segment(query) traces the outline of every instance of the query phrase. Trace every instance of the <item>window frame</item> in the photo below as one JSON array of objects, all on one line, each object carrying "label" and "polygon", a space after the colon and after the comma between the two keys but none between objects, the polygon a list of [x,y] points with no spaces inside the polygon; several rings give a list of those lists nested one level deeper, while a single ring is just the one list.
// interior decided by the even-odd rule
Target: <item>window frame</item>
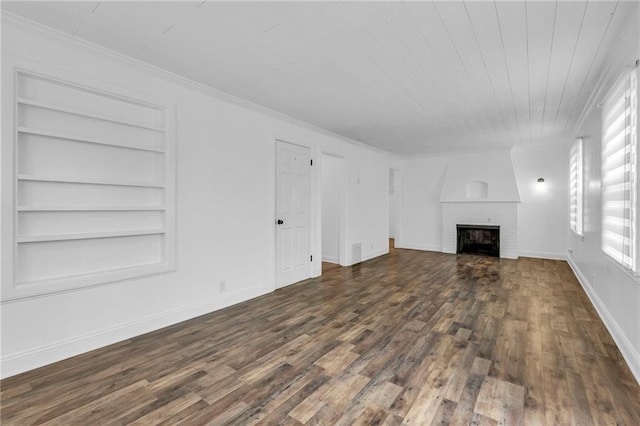
[{"label": "window frame", "polygon": [[[601,249],[612,263],[637,280],[640,276],[638,229],[639,214],[637,201],[639,188],[637,178],[640,163],[638,157],[638,112],[639,108],[638,65],[624,72],[612,87],[605,98],[602,111],[601,204]],[[617,234],[622,238],[619,248],[614,247],[606,241]],[[615,136],[611,136],[611,129],[623,118],[623,128]],[[606,184],[607,178],[616,174],[624,176],[615,183]],[[622,152],[624,158],[616,168],[609,163],[615,163],[614,157]],[[622,104],[622,114],[614,120],[610,116]],[[621,192],[625,195],[619,198],[607,196],[607,193]],[[617,148],[615,140],[620,138],[621,133],[623,142]],[[615,232],[615,226],[623,228],[621,232]],[[614,214],[606,212],[614,210]]]},{"label": "window frame", "polygon": [[578,137],[572,144],[570,155],[570,228],[578,237],[584,237],[584,146],[584,142],[582,137]]}]

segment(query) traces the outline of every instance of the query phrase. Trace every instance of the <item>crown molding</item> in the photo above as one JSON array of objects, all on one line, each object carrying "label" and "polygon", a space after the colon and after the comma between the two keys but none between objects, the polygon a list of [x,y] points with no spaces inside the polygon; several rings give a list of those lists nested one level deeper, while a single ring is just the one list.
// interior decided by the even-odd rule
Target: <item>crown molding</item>
[{"label": "crown molding", "polygon": [[212,97],[262,114],[312,131],[328,137],[336,138],[346,143],[389,156],[395,156],[396,154],[348,137],[299,119],[227,93],[207,85],[145,62],[59,30],[29,19],[17,14],[0,9],[0,17],[2,25],[11,24],[31,32],[66,43],[90,50],[126,65],[148,72],[154,73],[172,82],[187,88],[195,90]]}]

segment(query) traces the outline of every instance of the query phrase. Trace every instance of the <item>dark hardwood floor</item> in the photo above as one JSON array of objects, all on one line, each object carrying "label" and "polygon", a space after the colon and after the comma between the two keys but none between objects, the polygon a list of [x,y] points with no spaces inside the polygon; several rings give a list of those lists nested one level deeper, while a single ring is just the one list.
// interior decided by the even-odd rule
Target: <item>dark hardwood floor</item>
[{"label": "dark hardwood floor", "polygon": [[565,262],[524,258],[517,261],[396,249],[388,255],[348,268],[332,267],[322,276],[277,291],[269,295],[1,381],[2,425],[53,424],[273,424],[472,424],[541,425],[640,424],[640,390],[615,345]]}]

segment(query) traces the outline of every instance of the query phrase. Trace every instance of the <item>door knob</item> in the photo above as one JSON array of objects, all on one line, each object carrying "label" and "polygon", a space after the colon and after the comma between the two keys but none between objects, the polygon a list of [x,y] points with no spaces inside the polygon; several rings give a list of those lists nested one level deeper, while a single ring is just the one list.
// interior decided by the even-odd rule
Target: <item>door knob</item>
[{"label": "door knob", "polygon": [[281,225],[285,222],[283,220],[279,219],[278,219],[276,223],[279,225]]}]

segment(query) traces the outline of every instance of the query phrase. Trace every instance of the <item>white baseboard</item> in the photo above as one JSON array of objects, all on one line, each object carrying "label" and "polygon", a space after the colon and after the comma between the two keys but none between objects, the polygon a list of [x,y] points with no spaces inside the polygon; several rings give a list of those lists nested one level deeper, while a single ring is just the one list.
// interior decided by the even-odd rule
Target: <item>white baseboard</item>
[{"label": "white baseboard", "polygon": [[408,249],[427,251],[442,252],[442,248],[441,247],[431,246],[419,244],[406,243],[401,241],[396,240],[395,243],[395,248]]},{"label": "white baseboard", "polygon": [[640,384],[640,353],[638,353],[599,297],[592,287],[588,280],[579,268],[570,255],[567,255],[567,261],[585,292],[614,340],[637,382]]},{"label": "white baseboard", "polygon": [[388,247],[382,249],[366,253],[362,255],[362,260],[363,262],[386,254],[389,252]]},{"label": "white baseboard", "polygon": [[178,308],[83,335],[60,341],[3,357],[0,361],[0,378],[5,378],[59,361],[96,349],[150,332],[254,298],[273,291],[275,286],[271,283],[253,287],[241,291],[230,293],[219,299],[204,301]]},{"label": "white baseboard", "polygon": [[562,253],[549,252],[529,251],[525,250],[518,253],[519,257],[526,257],[543,259],[558,260],[567,260],[567,256]]},{"label": "white baseboard", "polygon": [[336,264],[339,264],[340,262],[340,261],[339,257],[333,256],[327,256],[323,255],[322,257],[322,261],[325,262]]}]

